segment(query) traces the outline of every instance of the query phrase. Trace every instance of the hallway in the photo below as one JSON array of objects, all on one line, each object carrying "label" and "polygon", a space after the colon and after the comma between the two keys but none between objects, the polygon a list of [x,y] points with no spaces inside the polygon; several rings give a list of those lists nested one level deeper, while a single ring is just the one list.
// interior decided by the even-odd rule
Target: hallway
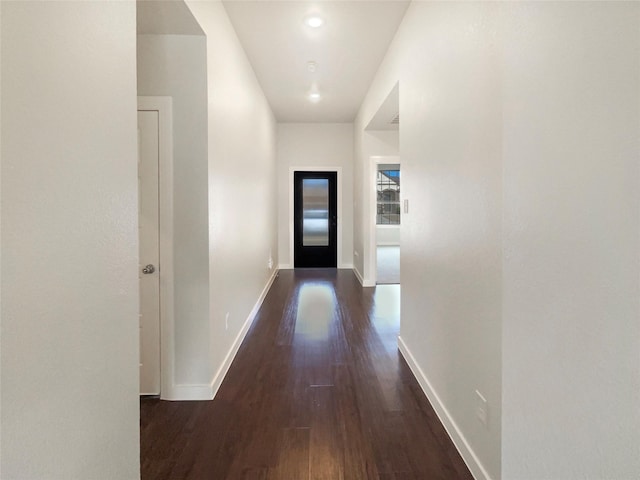
[{"label": "hallway", "polygon": [[286,270],[279,273],[216,397],[212,402],[166,402],[149,399],[141,399],[141,466],[143,480],[178,479],[269,479],[292,480],[315,479],[468,479],[472,478],[396,347],[399,324],[399,285],[380,286],[375,289],[362,289],[351,270]]}]

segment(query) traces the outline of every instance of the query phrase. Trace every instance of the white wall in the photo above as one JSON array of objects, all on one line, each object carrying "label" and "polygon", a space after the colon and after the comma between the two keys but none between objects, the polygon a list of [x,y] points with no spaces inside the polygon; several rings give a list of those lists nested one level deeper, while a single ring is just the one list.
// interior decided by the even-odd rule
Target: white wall
[{"label": "white wall", "polygon": [[300,124],[278,124],[277,149],[278,173],[278,249],[281,268],[293,268],[293,253],[290,248],[291,230],[293,223],[291,216],[292,208],[290,202],[293,185],[290,176],[291,167],[315,168],[320,167],[341,167],[342,179],[342,190],[338,192],[339,200],[342,204],[342,218],[338,218],[339,227],[338,250],[338,268],[351,268],[353,264],[353,196],[352,192],[353,178],[353,124],[343,124],[298,123]]},{"label": "white wall", "polygon": [[399,131],[397,130],[384,131],[366,130],[366,134],[368,142],[369,154],[373,156],[398,156],[400,151],[399,146]]},{"label": "white wall", "polygon": [[[403,173],[402,196],[409,201],[409,214],[403,214],[401,271],[402,275],[402,310],[401,339],[430,384],[432,399],[438,398],[442,409],[448,411],[451,431],[457,429],[472,451],[464,454],[471,464],[474,454],[480,462],[474,469],[478,476],[483,469],[493,478],[500,478],[501,430],[501,220],[502,216],[500,70],[498,49],[494,37],[496,29],[495,4],[471,3],[418,3],[411,6],[394,49],[405,55],[400,71],[400,152]],[[476,389],[488,400],[491,422],[486,429],[476,418]],[[411,58],[420,58],[423,51],[429,51],[428,57],[417,65]]]},{"label": "white wall", "polygon": [[2,2],[2,91],[2,196],[1,201],[2,239],[1,438],[1,451],[2,479],[139,479],[137,160],[136,113],[136,2],[60,2]]},{"label": "white wall", "polygon": [[2,2],[0,2],[0,478],[2,478],[2,460],[1,456],[2,448],[2,432],[1,425],[2,415],[1,410],[2,388],[1,362],[2,356],[2,343],[1,339],[2,323],[2,314],[3,310],[2,301],[2,267],[1,269],[3,252],[2,245],[2,210],[1,206],[2,192],[2,117],[1,113],[2,109],[2,68],[1,63],[2,41]]},{"label": "white wall", "polygon": [[503,477],[509,479],[623,479],[640,478],[640,298],[639,291],[640,143],[640,3],[562,3],[509,8],[504,45],[504,177],[503,274],[504,278],[503,377]]},{"label": "white wall", "polygon": [[1,456],[2,448],[2,438],[1,419],[2,379],[1,371],[2,347],[1,335],[2,327],[2,314],[3,310],[2,301],[2,267],[1,269],[3,252],[2,245],[2,210],[1,206],[2,192],[2,114],[1,116],[2,108],[2,67],[1,63],[2,41],[2,2],[0,2],[0,478],[2,478],[2,460]]},{"label": "white wall", "polygon": [[[274,117],[221,3],[213,2],[187,1],[187,4],[206,35],[208,96],[209,228],[210,324],[209,328],[210,362],[213,374],[212,391],[216,391],[246,330],[246,322],[254,306],[273,274],[278,263],[277,241],[276,176],[276,126]],[[274,268],[267,267],[271,256]],[[227,328],[225,318],[227,311],[229,315]]]},{"label": "white wall", "polygon": [[[531,479],[636,478],[640,472],[640,417],[640,356],[638,233],[640,225],[638,212],[639,44],[640,5],[632,3],[453,3],[412,2],[356,120],[356,185],[369,179],[366,125],[395,83],[400,80],[400,131],[404,197],[410,200],[410,212],[402,217],[402,349],[477,478]],[[480,390],[489,401],[489,428],[485,430],[475,417],[474,389]],[[364,233],[357,234],[355,249],[366,248]],[[366,212],[366,194],[357,191]]]},{"label": "white wall", "polygon": [[379,246],[387,246],[391,245],[395,246],[400,245],[400,225],[376,225],[376,244]]},{"label": "white wall", "polygon": [[[392,46],[373,83],[356,121],[357,167],[364,185],[371,177],[371,135],[363,130],[395,84],[400,80],[400,157],[402,161],[402,197],[409,200],[409,212],[402,217],[402,299],[401,348],[478,479],[485,469],[492,478],[500,478],[501,386],[501,202],[499,73],[495,46],[491,41],[495,26],[489,13],[496,7],[489,4],[416,2],[409,7]],[[491,407],[489,428],[485,429],[475,418],[477,388],[487,399]],[[371,212],[366,187],[362,187],[363,212]],[[362,243],[354,248],[368,249],[368,233],[363,228]],[[364,280],[370,275],[365,264]]]},{"label": "white wall", "polygon": [[209,359],[209,246],[208,191],[206,38],[202,35],[137,35],[138,80],[138,95],[154,96],[171,96],[173,100],[173,141],[174,149],[173,184],[174,234],[173,239],[174,279],[174,385],[198,385],[210,383],[212,374]]}]

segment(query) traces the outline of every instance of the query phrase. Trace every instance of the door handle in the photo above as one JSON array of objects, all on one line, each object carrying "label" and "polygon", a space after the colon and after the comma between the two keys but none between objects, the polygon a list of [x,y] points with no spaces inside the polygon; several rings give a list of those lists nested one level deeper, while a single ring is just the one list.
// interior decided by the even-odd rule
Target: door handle
[{"label": "door handle", "polygon": [[143,273],[146,274],[151,274],[155,272],[155,267],[151,264],[147,264],[142,270]]}]

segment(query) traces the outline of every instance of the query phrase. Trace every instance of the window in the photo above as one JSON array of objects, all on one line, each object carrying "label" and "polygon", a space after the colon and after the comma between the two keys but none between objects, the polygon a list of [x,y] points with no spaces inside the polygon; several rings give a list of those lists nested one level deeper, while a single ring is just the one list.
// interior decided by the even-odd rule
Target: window
[{"label": "window", "polygon": [[389,169],[386,169],[377,171],[377,225],[400,225],[400,171],[397,169],[393,170]]}]

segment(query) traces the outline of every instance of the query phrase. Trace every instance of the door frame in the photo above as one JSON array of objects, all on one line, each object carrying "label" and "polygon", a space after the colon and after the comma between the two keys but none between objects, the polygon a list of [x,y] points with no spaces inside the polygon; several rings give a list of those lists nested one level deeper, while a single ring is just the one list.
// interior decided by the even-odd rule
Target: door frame
[{"label": "door frame", "polygon": [[158,269],[160,288],[159,294],[160,306],[160,399],[171,399],[173,394],[174,360],[174,276],[173,253],[173,134],[172,97],[166,96],[138,96],[137,105],[139,111],[158,111],[159,167],[159,260],[160,264]]},{"label": "door frame", "polygon": [[[370,193],[369,198],[370,209],[368,217],[369,219],[369,251],[366,260],[368,263],[368,270],[365,266],[364,270],[369,272],[367,280],[363,286],[376,286],[377,282],[377,189],[376,187],[378,164],[397,164],[402,169],[399,156],[370,156],[370,176],[368,189]],[[400,190],[401,204],[402,205],[403,193],[402,186]]]},{"label": "door frame", "polygon": [[294,228],[295,224],[294,211],[294,171],[323,172],[336,172],[337,180],[337,219],[337,268],[345,268],[342,262],[342,221],[343,217],[342,212],[342,167],[322,166],[293,166],[289,168],[288,193],[289,191],[289,268],[294,268]]},{"label": "door frame", "polygon": [[[339,220],[337,214],[337,172],[331,171],[316,172],[312,171],[294,171],[294,268],[338,268],[337,253],[338,249],[337,240],[337,228]],[[304,246],[304,219],[305,209],[304,182],[308,179],[321,179],[327,181],[327,228],[328,242],[326,246]]]}]

